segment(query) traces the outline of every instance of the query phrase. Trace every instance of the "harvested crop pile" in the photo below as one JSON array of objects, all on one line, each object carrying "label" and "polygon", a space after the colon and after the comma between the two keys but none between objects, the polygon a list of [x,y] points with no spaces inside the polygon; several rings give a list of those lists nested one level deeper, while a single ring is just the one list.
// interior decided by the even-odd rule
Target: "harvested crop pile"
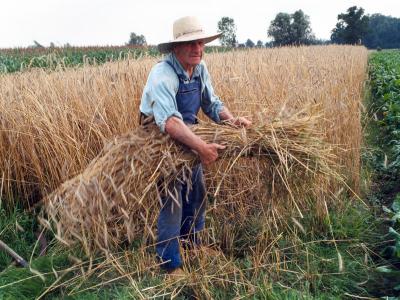
[{"label": "harvested crop pile", "polygon": [[[116,138],[104,148],[82,173],[63,184],[45,199],[45,207],[49,220],[44,222],[50,227],[53,223],[58,239],[67,244],[79,241],[88,255],[99,250],[105,251],[114,250],[124,242],[139,239],[154,238],[155,221],[159,206],[157,186],[161,179],[164,184],[161,192],[173,193],[169,188],[169,183],[178,178],[185,180],[193,164],[197,163],[197,156],[161,133],[155,125],[141,127],[133,132]],[[284,205],[301,215],[301,198],[296,199],[295,195],[313,193],[317,202],[322,183],[338,177],[332,166],[332,149],[324,143],[316,130],[316,122],[321,119],[317,115],[303,112],[294,115],[289,118],[255,126],[248,129],[240,129],[229,126],[204,123],[192,127],[193,131],[207,142],[214,142],[226,145],[226,149],[221,154],[222,160],[228,161],[228,167],[214,183],[214,197],[218,194],[221,183],[241,156],[253,157],[268,166],[252,172],[252,181],[267,177],[271,178],[268,197],[258,197],[258,201],[264,201],[284,192],[291,203]]]}]

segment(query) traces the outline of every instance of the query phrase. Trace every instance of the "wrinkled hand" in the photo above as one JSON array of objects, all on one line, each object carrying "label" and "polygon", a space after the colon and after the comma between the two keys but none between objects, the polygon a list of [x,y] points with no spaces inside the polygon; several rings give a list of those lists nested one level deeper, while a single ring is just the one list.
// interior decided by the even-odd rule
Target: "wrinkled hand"
[{"label": "wrinkled hand", "polygon": [[244,117],[236,117],[238,118],[234,118],[230,120],[228,120],[228,121],[235,126],[239,127],[243,127],[247,128],[251,126],[252,124],[252,122]]},{"label": "wrinkled hand", "polygon": [[217,160],[218,156],[218,150],[226,149],[225,148],[225,146],[219,144],[213,143],[209,144],[205,144],[198,152],[202,164],[204,165],[208,165],[212,163]]}]

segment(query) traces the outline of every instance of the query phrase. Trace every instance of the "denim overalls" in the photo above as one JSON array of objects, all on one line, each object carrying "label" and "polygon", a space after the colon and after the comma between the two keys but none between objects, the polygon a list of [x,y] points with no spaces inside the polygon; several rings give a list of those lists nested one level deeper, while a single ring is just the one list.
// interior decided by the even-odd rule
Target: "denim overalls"
[{"label": "denim overalls", "polygon": [[[205,188],[201,163],[193,168],[192,173],[192,186],[179,182],[175,184],[178,195],[179,206],[171,197],[162,198],[163,207],[161,209],[158,219],[158,239],[156,247],[157,254],[163,263],[162,267],[168,270],[172,270],[181,266],[182,264],[179,245],[180,241],[186,245],[192,246],[198,244],[197,237],[197,232],[204,228],[205,218]],[[183,76],[178,74],[171,62],[165,61],[173,68],[179,79],[179,87],[176,96],[178,111],[182,114],[183,120],[186,124],[193,124],[197,123],[197,115],[199,111],[201,102],[201,80],[199,76],[194,78],[188,83]],[[188,187],[190,189],[188,194],[187,192]]]}]

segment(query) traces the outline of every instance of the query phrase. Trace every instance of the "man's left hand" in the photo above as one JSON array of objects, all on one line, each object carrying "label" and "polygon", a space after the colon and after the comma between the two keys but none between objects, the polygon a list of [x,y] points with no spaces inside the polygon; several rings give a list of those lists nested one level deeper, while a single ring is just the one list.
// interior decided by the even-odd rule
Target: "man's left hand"
[{"label": "man's left hand", "polygon": [[252,122],[244,117],[238,117],[227,121],[231,122],[230,123],[238,127],[243,127],[247,128],[251,126],[252,124]]}]

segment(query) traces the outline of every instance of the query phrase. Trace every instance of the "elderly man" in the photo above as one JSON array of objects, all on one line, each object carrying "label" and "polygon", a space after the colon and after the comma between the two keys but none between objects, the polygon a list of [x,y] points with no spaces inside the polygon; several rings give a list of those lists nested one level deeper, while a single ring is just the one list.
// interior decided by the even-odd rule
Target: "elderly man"
[{"label": "elderly man", "polygon": [[162,201],[163,205],[158,218],[158,241],[156,247],[157,254],[162,261],[162,265],[169,273],[179,275],[183,274],[180,252],[180,242],[189,247],[199,247],[197,233],[204,228],[205,218],[205,191],[202,166],[212,164],[218,157],[218,150],[224,149],[224,146],[213,143],[207,143],[193,133],[187,125],[197,124],[197,115],[201,107],[205,114],[215,122],[229,121],[238,126],[248,126],[252,123],[244,117],[235,118],[214,93],[207,67],[202,59],[205,44],[219,37],[220,34],[206,34],[200,22],[194,17],[185,17],[175,21],[173,25],[173,40],[158,45],[160,52],[167,54],[163,61],[157,64],[152,68],[142,95],[140,109],[143,121],[147,117],[153,117],[160,130],[168,134],[177,141],[184,144],[198,154],[201,163],[192,170],[192,186],[176,182],[175,188],[178,192],[178,199],[163,197]]}]

